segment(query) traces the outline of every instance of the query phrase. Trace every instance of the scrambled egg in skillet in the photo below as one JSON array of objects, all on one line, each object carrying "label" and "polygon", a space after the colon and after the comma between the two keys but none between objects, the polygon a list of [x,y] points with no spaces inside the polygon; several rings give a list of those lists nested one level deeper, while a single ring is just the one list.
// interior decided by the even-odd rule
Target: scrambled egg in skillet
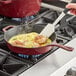
[{"label": "scrambled egg in skillet", "polygon": [[16,46],[28,48],[38,47],[45,46],[51,43],[51,40],[44,36],[37,34],[39,33],[32,32],[30,33],[25,34],[21,34],[11,37],[13,38],[10,38],[8,42],[14,46]]}]

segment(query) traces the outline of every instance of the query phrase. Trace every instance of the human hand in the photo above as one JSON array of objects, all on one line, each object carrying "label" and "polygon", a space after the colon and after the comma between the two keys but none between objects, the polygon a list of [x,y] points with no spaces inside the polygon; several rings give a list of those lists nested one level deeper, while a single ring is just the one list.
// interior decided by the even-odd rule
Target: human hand
[{"label": "human hand", "polygon": [[71,9],[70,12],[75,15],[76,15],[76,3],[70,3],[66,5],[66,9],[67,8]]}]

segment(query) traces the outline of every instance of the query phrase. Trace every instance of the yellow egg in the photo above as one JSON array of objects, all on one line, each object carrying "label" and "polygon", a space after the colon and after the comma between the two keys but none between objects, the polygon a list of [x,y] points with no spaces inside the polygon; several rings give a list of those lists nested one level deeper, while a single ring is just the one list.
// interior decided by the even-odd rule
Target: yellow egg
[{"label": "yellow egg", "polygon": [[[35,42],[35,37],[38,36],[39,34],[35,32],[27,33],[27,34],[19,34],[19,35],[14,36],[11,38],[9,40],[8,42],[13,45],[13,43],[15,43],[15,41],[18,41],[20,44],[16,44],[17,46],[21,46],[22,47],[22,46],[26,48],[41,47],[41,46],[45,46],[51,43],[51,40],[47,38],[46,42],[42,44],[39,44],[39,43]],[[22,45],[21,45],[22,44]]]}]

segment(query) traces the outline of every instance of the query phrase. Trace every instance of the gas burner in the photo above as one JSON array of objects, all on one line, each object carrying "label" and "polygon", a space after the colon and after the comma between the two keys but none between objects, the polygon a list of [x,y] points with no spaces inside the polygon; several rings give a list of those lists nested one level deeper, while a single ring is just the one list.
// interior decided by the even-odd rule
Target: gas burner
[{"label": "gas burner", "polygon": [[74,18],[70,20],[66,23],[68,23],[68,27],[69,25],[75,32],[76,34],[76,17],[74,17]]},{"label": "gas burner", "polygon": [[72,28],[71,28],[67,26],[63,27],[62,27],[58,29],[57,28],[57,32],[58,34],[63,36],[72,38],[72,37],[75,33]]},{"label": "gas burner", "polygon": [[37,58],[41,55],[28,55],[18,54],[19,57],[29,59],[30,57],[33,58]]},{"label": "gas burner", "polygon": [[21,24],[27,23],[31,21],[36,18],[36,15],[32,15],[34,16],[30,16],[22,18],[10,18],[6,17],[3,19],[7,22],[9,22],[20,23],[18,24],[23,23]]},{"label": "gas burner", "polygon": [[61,20],[59,25],[60,25],[56,30],[57,35],[64,37],[62,38],[73,39],[73,37],[75,34],[75,30],[72,28],[71,27],[67,21],[66,20],[70,17],[72,16],[67,14],[62,20]]},{"label": "gas burner", "polygon": [[19,22],[26,23],[34,19],[36,17],[34,16],[27,16],[29,17],[19,18],[13,18],[11,19]]}]

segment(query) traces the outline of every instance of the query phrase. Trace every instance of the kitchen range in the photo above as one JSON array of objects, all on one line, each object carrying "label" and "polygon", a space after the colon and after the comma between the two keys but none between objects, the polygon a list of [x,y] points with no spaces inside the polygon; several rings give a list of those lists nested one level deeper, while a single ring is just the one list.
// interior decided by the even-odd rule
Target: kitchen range
[{"label": "kitchen range", "polygon": [[[49,4],[50,3],[48,3],[44,0],[44,3],[42,3],[42,6],[39,12],[35,15],[25,18],[10,18],[2,17],[1,15],[0,20],[0,76],[49,76],[58,69],[69,61],[76,56],[76,55],[75,51],[70,52],[62,49],[58,49],[58,47],[54,47],[53,49],[48,51],[48,52],[44,54],[34,55],[28,55],[18,54],[11,51],[10,50],[7,46],[5,41],[3,37],[4,37],[4,35],[3,28],[9,25],[15,25],[13,26],[17,25],[15,26],[23,25],[27,26],[28,23],[30,28],[31,27],[35,25],[34,29],[41,29],[36,27],[36,26],[40,27],[41,26],[45,27],[48,23],[51,23],[52,24],[57,18],[60,14],[63,9],[64,11],[65,5],[68,3],[61,1],[57,1],[58,3],[57,5],[53,4],[53,2]],[[57,34],[56,42],[63,45],[67,45],[71,46],[75,48],[76,42],[73,46],[72,42],[73,44],[76,40],[74,41],[73,41],[76,37],[76,31],[74,25],[75,25],[76,17],[73,17],[75,18],[69,20],[69,19],[72,15],[71,14],[67,14],[56,26],[55,30],[56,36]],[[50,5],[50,8],[50,9],[45,6],[46,4]],[[58,5],[60,4],[64,5],[62,6]],[[55,9],[57,8],[61,10],[59,10]],[[52,10],[51,8],[52,6],[53,8]]]}]

